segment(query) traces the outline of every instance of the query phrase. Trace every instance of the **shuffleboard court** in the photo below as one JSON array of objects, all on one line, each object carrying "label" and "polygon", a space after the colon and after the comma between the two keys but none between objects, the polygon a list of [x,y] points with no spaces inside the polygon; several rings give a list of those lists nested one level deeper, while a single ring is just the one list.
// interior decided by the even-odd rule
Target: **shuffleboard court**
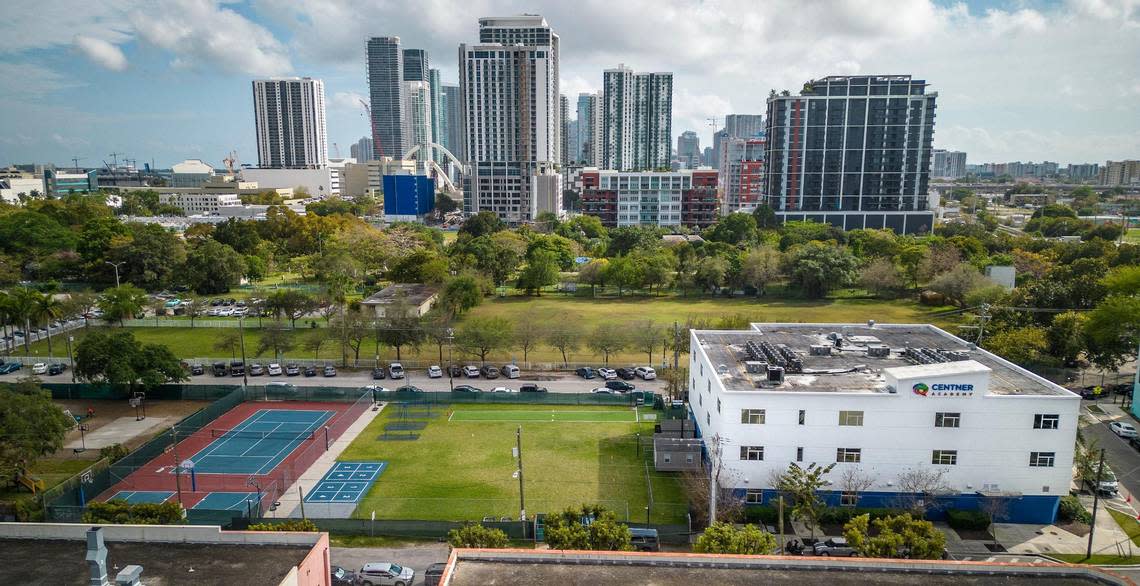
[{"label": "shuffleboard court", "polygon": [[191,507],[192,509],[215,510],[236,510],[245,511],[251,508],[257,508],[259,501],[259,497],[258,493],[250,492],[211,492]]},{"label": "shuffleboard court", "polygon": [[306,442],[324,440],[318,437],[323,424],[335,415],[336,411],[273,409],[262,409],[251,415],[232,429],[210,431],[218,438],[191,457],[195,474],[265,474],[270,472],[295,450]]},{"label": "shuffleboard court", "polygon": [[576,422],[603,423],[607,422],[624,423],[630,423],[638,421],[636,412],[632,410],[456,410],[449,416],[449,421],[456,422],[567,422],[571,423]]},{"label": "shuffleboard court", "polygon": [[107,500],[123,500],[131,504],[140,504],[144,503],[153,504],[164,502],[176,493],[173,492],[163,491],[119,491]]},{"label": "shuffleboard court", "polygon": [[360,501],[374,482],[386,468],[386,462],[338,462],[305,497],[305,502],[355,503]]}]

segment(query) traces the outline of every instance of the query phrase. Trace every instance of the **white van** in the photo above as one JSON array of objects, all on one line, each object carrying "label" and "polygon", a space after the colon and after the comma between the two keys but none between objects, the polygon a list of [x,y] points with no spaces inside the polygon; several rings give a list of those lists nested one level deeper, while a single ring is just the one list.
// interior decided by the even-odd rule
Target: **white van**
[{"label": "white van", "polygon": [[503,376],[509,379],[516,379],[520,377],[520,369],[516,366],[512,364],[508,364],[503,366],[500,371]]}]

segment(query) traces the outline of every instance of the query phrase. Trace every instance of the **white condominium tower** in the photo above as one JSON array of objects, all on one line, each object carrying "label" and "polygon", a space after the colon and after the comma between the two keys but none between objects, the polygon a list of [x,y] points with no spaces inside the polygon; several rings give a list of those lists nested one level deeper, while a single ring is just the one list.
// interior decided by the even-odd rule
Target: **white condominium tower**
[{"label": "white condominium tower", "polygon": [[460,44],[459,49],[459,71],[465,153],[471,164],[470,186],[466,191],[465,209],[470,212],[493,211],[505,220],[517,222],[533,219],[536,214],[536,176],[552,173],[559,156],[561,122],[558,70],[558,37],[540,15],[479,19],[480,41],[476,45]]},{"label": "white condominium tower", "polygon": [[628,171],[651,170],[668,167],[671,161],[672,73],[636,73],[622,65],[604,72],[602,110],[603,135],[602,145],[604,152],[601,163],[605,169]]},{"label": "white condominium tower", "polygon": [[277,78],[252,81],[259,166],[263,168],[310,168],[323,166],[327,160],[327,137],[323,81],[306,77],[302,78]]}]

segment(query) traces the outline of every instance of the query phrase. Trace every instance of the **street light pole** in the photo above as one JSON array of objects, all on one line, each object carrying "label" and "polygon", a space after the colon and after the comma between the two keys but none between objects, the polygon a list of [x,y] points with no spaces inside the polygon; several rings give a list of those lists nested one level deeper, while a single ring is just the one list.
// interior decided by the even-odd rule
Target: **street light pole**
[{"label": "street light pole", "polygon": [[453,358],[452,354],[454,335],[454,330],[451,328],[447,328],[447,336],[449,347],[448,365],[449,383],[450,390],[454,393],[453,368]]},{"label": "street light pole", "polygon": [[116,284],[116,288],[120,286],[119,273],[119,267],[121,264],[125,264],[126,261],[114,262],[109,261],[105,261],[105,264],[108,264],[114,267],[115,279]]},{"label": "street light pole", "polygon": [[243,387],[248,386],[248,367],[246,364],[246,354],[244,340],[244,326],[243,328],[244,317],[238,319],[239,327],[239,335],[241,348],[243,372]]},{"label": "street light pole", "polygon": [[523,460],[521,446],[521,425],[519,425],[516,434],[516,449],[518,457],[518,471],[520,498],[520,521],[526,521],[525,501],[524,492]]},{"label": "street light pole", "polygon": [[72,383],[76,383],[76,378],[74,356],[72,350],[72,343],[74,340],[74,336],[69,335],[66,339],[67,343],[67,347],[71,371],[71,375]]}]

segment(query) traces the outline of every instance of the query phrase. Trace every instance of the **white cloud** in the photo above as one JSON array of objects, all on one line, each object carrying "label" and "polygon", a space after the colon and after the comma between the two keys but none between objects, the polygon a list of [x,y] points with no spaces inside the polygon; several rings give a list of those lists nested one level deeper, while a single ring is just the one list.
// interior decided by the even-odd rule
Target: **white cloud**
[{"label": "white cloud", "polygon": [[4,0],[4,18],[0,24],[0,52],[18,52],[30,49],[39,49],[71,45],[77,33],[115,43],[120,43],[130,39],[130,26],[124,17],[127,9],[135,0]]},{"label": "white cloud", "polygon": [[128,65],[127,59],[119,47],[102,39],[77,34],[74,39],[75,48],[95,64],[113,71],[124,71]]},{"label": "white cloud", "polygon": [[29,63],[19,63],[0,61],[0,78],[7,81],[0,84],[0,97],[38,96],[76,87],[80,85],[73,79],[63,75],[52,69]]},{"label": "white cloud", "polygon": [[1012,12],[991,9],[987,10],[984,22],[995,35],[1003,35],[1021,33],[1040,33],[1045,31],[1047,27],[1046,18],[1041,13],[1031,9],[1022,9]]},{"label": "white cloud", "polygon": [[217,67],[225,71],[260,76],[282,75],[291,72],[292,66],[286,47],[267,29],[213,0],[163,0],[159,6],[132,11],[129,18],[141,40],[174,54],[172,65],[179,68],[207,69]]},{"label": "white cloud", "polygon": [[334,108],[352,111],[359,111],[361,108],[361,101],[368,102],[362,94],[355,92],[342,92],[334,92],[330,102]]}]

